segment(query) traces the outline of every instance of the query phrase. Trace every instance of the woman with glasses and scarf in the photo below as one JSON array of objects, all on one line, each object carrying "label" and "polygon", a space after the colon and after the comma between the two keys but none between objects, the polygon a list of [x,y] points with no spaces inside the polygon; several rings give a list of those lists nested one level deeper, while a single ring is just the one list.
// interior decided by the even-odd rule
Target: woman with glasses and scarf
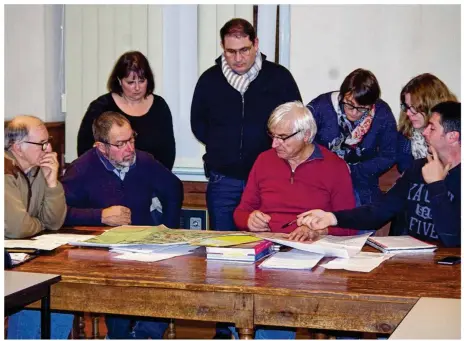
[{"label": "woman with glasses and scarf", "polygon": [[381,194],[379,187],[379,177],[395,163],[397,135],[396,122],[391,110],[387,103],[380,99],[380,88],[377,80],[373,73],[364,69],[356,69],[345,78],[339,90],[319,95],[307,105],[314,114],[318,129],[315,141],[335,153],[347,163],[351,173],[357,206],[370,203],[376,200]]},{"label": "woman with glasses and scarf", "polygon": [[442,102],[449,101],[457,101],[456,97],[440,79],[429,73],[425,73],[417,76],[410,80],[403,88],[400,93],[401,109],[399,121],[399,136],[397,152],[397,164],[399,172],[402,173],[412,164],[415,159],[425,158],[427,155],[427,146],[424,137],[422,133],[427,125],[431,114],[431,108]]}]

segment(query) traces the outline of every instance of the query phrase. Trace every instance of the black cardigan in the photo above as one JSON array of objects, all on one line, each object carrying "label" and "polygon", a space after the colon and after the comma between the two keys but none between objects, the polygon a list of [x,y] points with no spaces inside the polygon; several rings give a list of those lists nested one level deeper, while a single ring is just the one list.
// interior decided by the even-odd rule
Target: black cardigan
[{"label": "black cardigan", "polygon": [[77,147],[79,157],[88,150],[92,148],[94,141],[92,130],[92,124],[95,119],[105,111],[114,111],[122,114],[129,120],[133,130],[138,133],[135,143],[137,149],[150,153],[157,160],[167,168],[172,170],[176,154],[172,118],[169,107],[162,97],[153,94],[154,98],[152,105],[146,114],[142,116],[130,116],[123,112],[116,104],[110,92],[99,97],[90,104],[83,118],[78,134],[78,142]]}]

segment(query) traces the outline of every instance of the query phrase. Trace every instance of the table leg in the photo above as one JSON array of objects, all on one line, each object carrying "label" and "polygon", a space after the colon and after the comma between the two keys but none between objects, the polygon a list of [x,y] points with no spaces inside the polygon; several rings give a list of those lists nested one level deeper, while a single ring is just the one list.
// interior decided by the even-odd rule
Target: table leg
[{"label": "table leg", "polygon": [[170,319],[168,330],[167,337],[169,339],[174,339],[176,338],[176,334],[175,323],[174,319]]},{"label": "table leg", "polygon": [[47,291],[47,295],[44,296],[41,300],[41,338],[44,339],[50,339],[51,318],[50,303],[50,286]]},{"label": "table leg", "polygon": [[254,329],[252,328],[237,328],[237,331],[239,335],[239,338],[242,339],[250,340],[253,339],[254,333]]}]

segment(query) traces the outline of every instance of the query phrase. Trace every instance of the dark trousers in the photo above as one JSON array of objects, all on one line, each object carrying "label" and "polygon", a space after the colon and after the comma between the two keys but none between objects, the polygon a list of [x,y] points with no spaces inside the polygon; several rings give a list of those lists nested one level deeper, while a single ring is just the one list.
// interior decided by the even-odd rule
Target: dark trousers
[{"label": "dark trousers", "polygon": [[110,315],[106,315],[105,320],[108,331],[107,337],[110,339],[162,339],[165,331],[168,326],[168,321],[164,319],[136,320],[134,328],[131,327],[132,323],[131,319],[125,316]]},{"label": "dark trousers", "polygon": [[[237,231],[233,218],[234,210],[239,204],[245,185],[245,180],[234,179],[210,170],[209,175],[206,197],[209,220],[211,230],[222,231]],[[217,323],[216,330],[216,334],[231,335],[231,331],[229,329],[230,324],[224,323]]]},{"label": "dark trousers", "polygon": [[210,221],[210,229],[218,231],[237,231],[233,218],[234,210],[239,204],[245,185],[245,181],[231,178],[216,172],[210,170],[206,196],[207,206]]}]

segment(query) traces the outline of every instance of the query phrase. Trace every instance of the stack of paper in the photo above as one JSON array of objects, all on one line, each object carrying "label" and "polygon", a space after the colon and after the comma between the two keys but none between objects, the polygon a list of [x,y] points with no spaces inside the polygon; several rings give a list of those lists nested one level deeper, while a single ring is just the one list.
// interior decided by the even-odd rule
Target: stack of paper
[{"label": "stack of paper", "polygon": [[413,253],[432,252],[438,247],[436,246],[419,240],[411,236],[407,235],[401,236],[392,236],[378,237],[374,236],[367,239],[367,244],[385,253]]},{"label": "stack of paper", "polygon": [[366,234],[351,236],[336,236],[328,235],[316,241],[297,242],[288,240],[288,235],[278,234],[262,234],[263,238],[277,243],[301,250],[321,254],[325,256],[332,257],[350,258],[359,253],[366,242],[367,238],[372,233],[364,233]]},{"label": "stack of paper", "polygon": [[350,258],[337,258],[325,264],[322,264],[321,266],[328,269],[342,269],[350,271],[365,272],[369,272],[378,266],[384,261],[392,257],[392,254],[388,254],[365,252],[361,252],[356,255]]},{"label": "stack of paper", "polygon": [[168,246],[164,245],[145,245],[139,246],[132,246],[112,248],[110,251],[113,252],[122,253],[114,258],[118,259],[133,260],[137,261],[148,262],[154,262],[188,254],[198,248],[198,246],[184,245],[172,245]]},{"label": "stack of paper", "polygon": [[210,260],[223,260],[232,261],[255,262],[260,260],[265,257],[266,257],[275,252],[274,245],[271,241],[265,240],[260,240],[256,242],[236,245],[225,247],[212,247],[210,246],[206,247],[207,259]]},{"label": "stack of paper", "polygon": [[278,269],[311,269],[324,257],[323,255],[294,249],[286,252],[279,252],[275,254],[261,263],[259,267],[263,268]]}]

